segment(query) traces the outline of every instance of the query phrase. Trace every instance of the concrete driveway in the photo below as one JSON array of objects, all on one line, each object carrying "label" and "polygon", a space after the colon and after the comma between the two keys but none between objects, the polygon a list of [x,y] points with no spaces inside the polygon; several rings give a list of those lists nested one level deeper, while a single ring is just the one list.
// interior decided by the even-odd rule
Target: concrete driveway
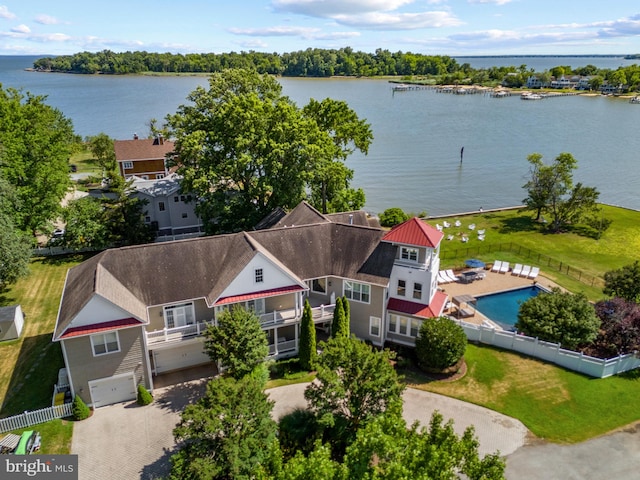
[{"label": "concrete driveway", "polygon": [[[574,445],[561,446],[532,440],[527,429],[519,421],[479,406],[419,390],[407,389],[404,394],[404,416],[409,425],[415,421],[427,425],[433,411],[438,410],[446,419],[453,418],[455,431],[460,435],[468,425],[474,425],[480,444],[479,450],[482,455],[499,451],[507,460],[506,478],[510,480],[599,480],[606,477],[621,480],[637,479],[640,466],[640,424],[622,431]],[[166,475],[170,469],[169,459],[175,448],[172,432],[185,405],[196,401],[202,395],[208,378],[157,388],[154,403],[141,408],[133,402],[113,405],[97,409],[91,418],[74,425],[72,452],[79,455],[79,480],[129,480],[139,478],[143,480],[156,479]],[[306,384],[297,384],[267,391],[275,402],[273,417],[279,418],[297,408],[307,406],[303,394]]]}]

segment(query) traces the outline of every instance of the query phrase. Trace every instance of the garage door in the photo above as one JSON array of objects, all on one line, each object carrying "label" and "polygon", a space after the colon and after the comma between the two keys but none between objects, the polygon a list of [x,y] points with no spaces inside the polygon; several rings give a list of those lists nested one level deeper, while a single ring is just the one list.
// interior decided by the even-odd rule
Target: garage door
[{"label": "garage door", "polygon": [[128,401],[136,398],[136,386],[134,372],[93,380],[88,382],[90,390],[93,407],[95,408],[115,403]]},{"label": "garage door", "polygon": [[174,370],[182,369],[202,364],[211,362],[211,359],[203,352],[203,343],[199,341],[181,345],[170,348],[161,349],[153,351],[153,356],[155,369],[155,373],[158,374]]}]

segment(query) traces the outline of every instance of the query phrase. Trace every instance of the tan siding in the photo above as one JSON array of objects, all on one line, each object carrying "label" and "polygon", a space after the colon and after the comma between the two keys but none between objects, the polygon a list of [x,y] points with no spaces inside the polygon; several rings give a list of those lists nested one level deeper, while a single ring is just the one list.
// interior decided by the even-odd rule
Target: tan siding
[{"label": "tan siding", "polygon": [[[149,324],[146,331],[151,332],[157,330],[161,330],[165,328],[164,313],[164,306],[156,306],[148,309],[149,320]],[[192,300],[194,305],[195,317],[198,322],[208,321],[212,320],[214,315],[213,310],[208,308],[204,299]],[[189,303],[189,301],[182,302],[178,302],[175,304],[180,304]]]},{"label": "tan siding", "polygon": [[270,297],[265,299],[265,310],[267,313],[277,311],[291,309],[295,307],[295,294],[289,294],[287,295],[282,295],[274,297]]},{"label": "tan siding", "polygon": [[369,320],[371,316],[383,318],[383,306],[385,301],[385,288],[371,285],[371,302],[367,304],[350,300],[351,323],[350,321],[351,332],[361,339],[370,340],[375,343],[380,343],[382,337],[371,337],[369,334]]},{"label": "tan siding", "polygon": [[144,348],[142,338],[143,330],[142,326],[118,330],[120,352],[97,356],[93,355],[90,336],[80,337],[64,340],[67,356],[68,365],[71,372],[75,393],[80,395],[83,400],[88,403],[91,401],[88,384],[90,380],[108,377],[119,374],[134,371],[136,383],[144,383],[146,387],[151,386],[146,374],[148,358],[143,353]]}]

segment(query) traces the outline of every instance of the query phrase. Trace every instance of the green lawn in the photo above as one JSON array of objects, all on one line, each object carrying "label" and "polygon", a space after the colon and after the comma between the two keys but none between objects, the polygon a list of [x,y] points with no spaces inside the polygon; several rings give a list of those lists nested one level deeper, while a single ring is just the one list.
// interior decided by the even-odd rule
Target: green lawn
[{"label": "green lawn", "polygon": [[530,358],[513,353],[485,346],[469,345],[465,354],[468,370],[463,378],[454,382],[426,381],[423,375],[417,374],[409,375],[407,381],[415,387],[453,397],[483,406],[521,420],[536,436],[552,442],[571,443],[582,441],[611,431],[640,420],[640,411],[635,403],[640,395],[640,373],[636,371],[604,379],[594,379]]},{"label": "green lawn", "polygon": [[68,420],[59,419],[48,422],[32,426],[28,428],[15,431],[11,433],[19,434],[26,430],[35,430],[40,433],[42,441],[38,454],[47,454],[51,455],[62,454],[69,454],[71,451],[71,443],[73,431],[73,422]]}]

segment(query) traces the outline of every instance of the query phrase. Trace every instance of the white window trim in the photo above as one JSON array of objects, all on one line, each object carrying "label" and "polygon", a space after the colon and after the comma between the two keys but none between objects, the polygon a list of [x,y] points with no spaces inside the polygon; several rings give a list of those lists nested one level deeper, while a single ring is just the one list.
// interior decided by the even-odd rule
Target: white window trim
[{"label": "white window trim", "polygon": [[[414,282],[413,285],[413,289],[412,298],[415,299],[420,300],[422,299],[423,291],[423,283],[419,282]],[[416,285],[420,285],[420,289],[418,290],[416,289]],[[421,294],[417,297],[416,298],[416,293],[418,292]]]},{"label": "white window trim", "polygon": [[[382,330],[382,320],[380,317],[370,316],[369,323],[369,334],[370,336],[379,338],[381,336]],[[376,334],[372,332],[372,331],[375,326],[379,332]]]},{"label": "white window trim", "polygon": [[[166,329],[174,328],[178,328],[186,326],[196,324],[194,304],[191,302],[187,303],[165,306],[163,309],[163,316]],[[178,309],[182,310],[182,315],[184,315],[185,324],[176,325],[176,317],[174,313],[180,310]],[[167,312],[171,312],[173,319],[174,326],[169,328],[168,321],[168,317]]]},{"label": "white window trim", "polygon": [[[419,333],[422,321],[418,319],[410,317],[406,317],[401,315],[390,313],[389,316],[388,328],[388,332],[393,334],[400,335],[412,338],[418,337],[411,335],[411,331],[413,323],[420,324],[417,328],[417,332]],[[400,333],[400,327],[401,319],[405,320],[407,321],[406,326],[407,328],[406,333]],[[392,329],[392,317],[395,317],[395,329]]]},{"label": "white window trim", "polygon": [[[119,336],[117,331],[112,331],[91,335],[90,337],[92,348],[93,357],[106,355],[120,352]],[[109,334],[115,334],[115,337],[117,346],[117,350],[108,350],[107,346],[108,344],[105,337]],[[96,353],[95,349],[96,345],[104,345],[106,351],[102,353]],[[99,337],[104,343],[96,343]]]},{"label": "white window trim", "polygon": [[[408,247],[402,246],[401,249],[400,258],[403,260],[413,262],[418,262],[419,258],[419,250],[418,248]],[[413,253],[414,255],[415,253],[415,259],[411,258]],[[405,259],[405,255],[406,253],[406,257]]]},{"label": "white window trim", "polygon": [[[403,279],[398,279],[396,294],[399,296],[406,297],[407,285],[407,281]],[[405,284],[401,288],[401,282]],[[402,288],[402,292],[401,294],[401,290]]]},{"label": "white window trim", "polygon": [[123,169],[127,170],[129,169],[133,169],[133,162],[131,161],[123,161]]},{"label": "white window trim", "polygon": [[[354,281],[348,280],[343,281],[343,296],[346,296],[348,300],[349,300],[361,303],[370,304],[371,302],[371,285]],[[353,292],[355,292],[355,288],[349,289],[348,291],[347,286],[350,283],[354,288],[356,285],[360,287],[358,293],[361,299],[353,298]],[[366,287],[367,290],[368,300],[363,302],[362,297],[363,293],[362,291],[362,287]]]}]

